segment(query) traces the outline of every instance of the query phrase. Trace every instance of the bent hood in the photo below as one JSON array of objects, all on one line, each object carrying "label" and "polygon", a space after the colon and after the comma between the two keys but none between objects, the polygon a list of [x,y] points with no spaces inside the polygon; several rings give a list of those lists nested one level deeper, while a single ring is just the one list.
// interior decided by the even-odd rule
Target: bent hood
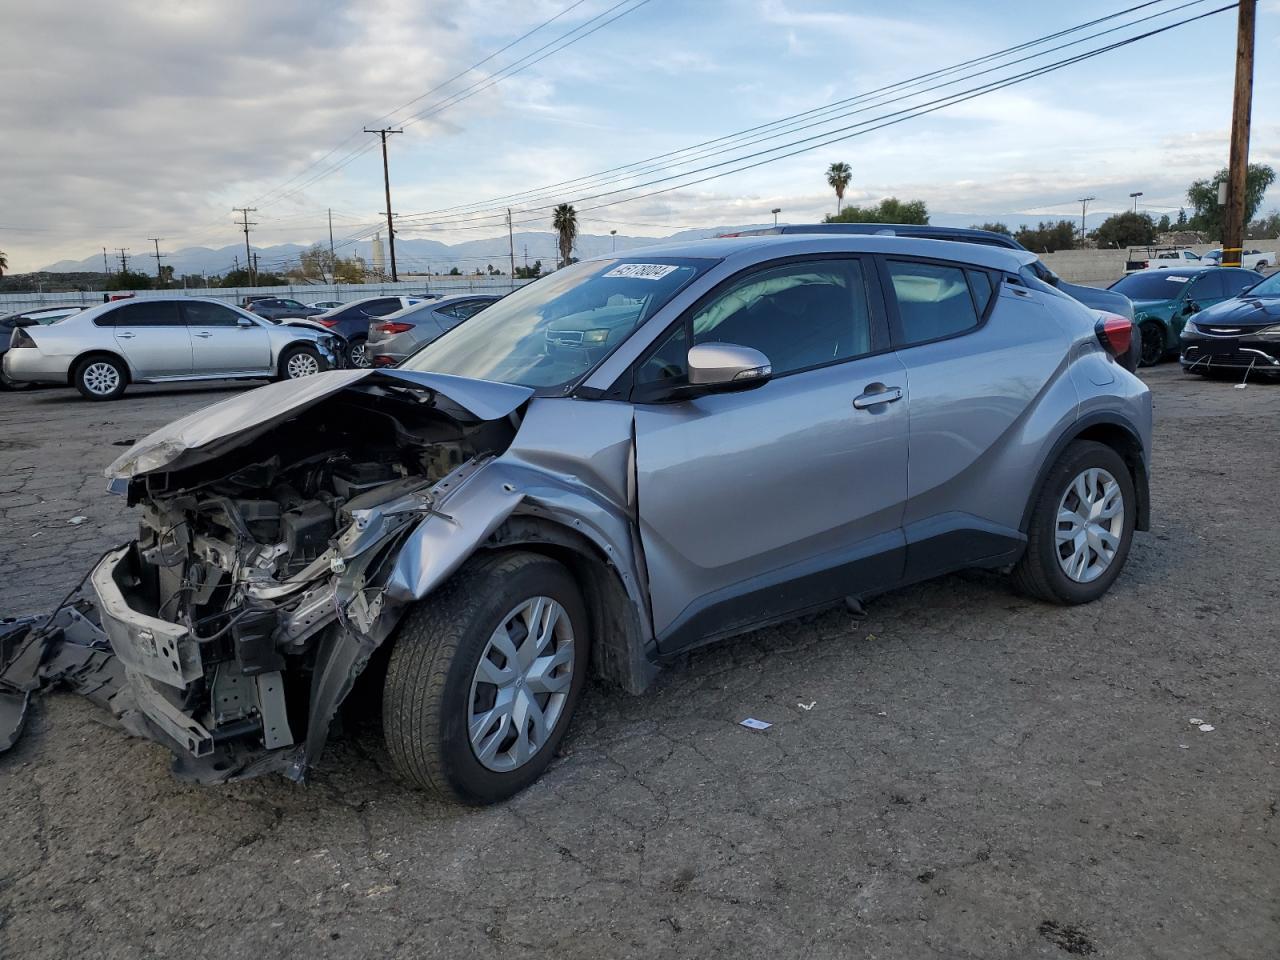
[{"label": "bent hood", "polygon": [[260,436],[275,426],[331,396],[356,387],[383,387],[424,391],[439,410],[461,420],[491,421],[513,414],[533,395],[533,388],[439,374],[393,369],[361,369],[326,372],[296,380],[286,380],[245,392],[182,417],[138,441],[104,471],[112,481],[125,481],[151,472],[181,469],[204,462]]},{"label": "bent hood", "polygon": [[1221,302],[1208,307],[1193,318],[1198,325],[1204,324],[1246,327],[1261,327],[1280,324],[1280,298],[1269,298],[1251,297],[1245,296]]}]

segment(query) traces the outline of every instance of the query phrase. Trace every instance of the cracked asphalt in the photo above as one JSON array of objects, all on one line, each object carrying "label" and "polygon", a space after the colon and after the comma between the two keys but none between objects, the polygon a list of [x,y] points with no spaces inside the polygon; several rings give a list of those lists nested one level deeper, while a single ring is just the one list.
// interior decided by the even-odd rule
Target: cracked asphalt
[{"label": "cracked asphalt", "polygon": [[[1155,394],[1154,531],[1138,535],[1126,570],[1105,600],[1086,608],[1053,608],[1015,596],[996,575],[957,575],[877,599],[862,622],[837,611],[698,652],[665,673],[653,694],[638,699],[591,687],[560,757],[540,783],[505,805],[473,811],[434,804],[396,781],[374,721],[350,725],[308,788],[274,778],[214,789],[182,786],[170,778],[164,749],[114,730],[90,704],[63,693],[39,701],[24,739],[0,765],[0,957],[555,957],[1275,958],[1280,942],[1280,655],[1280,550],[1275,532],[1280,384],[1233,385],[1187,378],[1169,364],[1148,373]],[[134,388],[118,403],[88,404],[66,389],[0,395],[2,614],[47,611],[104,549],[132,535],[132,512],[104,492],[101,470],[130,439],[240,388]],[[747,716],[774,724],[762,733],[738,725]]]}]

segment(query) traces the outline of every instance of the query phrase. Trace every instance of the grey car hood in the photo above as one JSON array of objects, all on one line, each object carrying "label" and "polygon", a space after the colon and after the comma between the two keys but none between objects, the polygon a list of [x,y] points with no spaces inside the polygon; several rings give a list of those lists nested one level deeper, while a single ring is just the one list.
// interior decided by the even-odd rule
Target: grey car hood
[{"label": "grey car hood", "polygon": [[407,388],[432,393],[437,407],[460,419],[485,421],[501,419],[517,411],[535,392],[529,387],[430,373],[393,369],[359,369],[327,372],[296,380],[285,380],[243,393],[189,414],[139,440],[104,471],[111,480],[127,480],[156,471],[181,469],[212,459],[237,446],[250,442],[281,422],[342,391],[359,385]]}]

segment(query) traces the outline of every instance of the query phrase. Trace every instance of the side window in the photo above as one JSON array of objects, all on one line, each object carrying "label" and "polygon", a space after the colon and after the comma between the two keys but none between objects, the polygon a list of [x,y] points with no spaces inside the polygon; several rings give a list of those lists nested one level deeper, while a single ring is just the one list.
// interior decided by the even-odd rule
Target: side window
[{"label": "side window", "polygon": [[188,326],[215,327],[233,327],[238,325],[240,315],[223,305],[198,301],[194,301],[181,304]]},{"label": "side window", "polygon": [[1244,271],[1233,271],[1223,277],[1225,288],[1225,296],[1233,298],[1259,282],[1259,277]]},{"label": "side window", "polygon": [[970,269],[967,273],[975,307],[979,316],[984,316],[992,300],[995,288],[991,275],[984,271]]},{"label": "side window", "polygon": [[853,258],[788,263],[749,272],[720,290],[667,338],[637,371],[637,385],[677,382],[687,376],[687,352],[690,345],[715,342],[728,343],[755,348],[768,356],[776,376],[867,354],[872,350],[871,317],[862,262]]},{"label": "side window", "polygon": [[903,338],[906,345],[917,344],[952,336],[977,327],[979,320],[965,271],[959,267],[934,264],[890,260],[887,264],[901,321]]},{"label": "side window", "polygon": [[1224,289],[1223,274],[1220,270],[1211,270],[1195,278],[1189,288],[1188,296],[1192,299],[1202,299],[1206,300],[1221,299],[1227,295]]},{"label": "side window", "polygon": [[468,319],[488,306],[490,302],[484,301],[472,301],[458,304],[454,308],[453,315],[462,320]]},{"label": "side window", "polygon": [[179,314],[178,304],[172,301],[148,301],[144,300],[119,307],[109,313],[110,323],[104,324],[119,327],[160,327],[183,326],[183,321]]},{"label": "side window", "polygon": [[393,299],[378,300],[362,306],[362,310],[367,316],[374,317],[380,317],[396,311],[403,307],[398,299],[392,298]]}]

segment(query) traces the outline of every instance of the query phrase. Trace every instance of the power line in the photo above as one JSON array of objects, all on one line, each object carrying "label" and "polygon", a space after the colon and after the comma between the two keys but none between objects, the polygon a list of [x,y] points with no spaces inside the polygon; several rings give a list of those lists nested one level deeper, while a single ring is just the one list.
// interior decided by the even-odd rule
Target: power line
[{"label": "power line", "polygon": [[[603,12],[566,32],[556,39],[495,72],[486,78],[405,119],[401,125],[407,126],[444,111],[496,84],[529,68],[594,33],[618,19],[651,2],[646,0],[621,0]],[[296,195],[315,183],[333,174],[373,148],[371,144],[353,150],[326,169],[320,171],[299,185],[265,202],[275,204]],[[632,7],[601,23],[595,22],[628,3],[635,3]],[[597,24],[587,31],[583,29],[592,24]]]},{"label": "power line", "polygon": [[[1001,58],[1152,6],[1164,0],[1153,0],[998,51],[876,88],[870,91],[690,146],[605,170],[597,173],[490,199],[409,215],[446,217],[504,206],[510,203],[526,203],[569,188],[580,189],[626,180],[628,176],[723,153],[802,129],[809,129],[835,119],[867,110],[848,111],[843,108],[863,102],[888,92],[908,87]],[[1037,58],[1065,48],[1203,3],[1208,0],[1191,0],[1100,32],[962,77],[896,97],[872,106],[883,106]],[[745,138],[766,130],[775,132],[749,141],[697,154],[701,150]],[[836,113],[817,123],[786,127],[806,118]],[[625,172],[624,176],[605,179],[612,175]],[[677,160],[673,159],[686,154],[696,154]],[[653,167],[657,161],[671,161]]]}]

